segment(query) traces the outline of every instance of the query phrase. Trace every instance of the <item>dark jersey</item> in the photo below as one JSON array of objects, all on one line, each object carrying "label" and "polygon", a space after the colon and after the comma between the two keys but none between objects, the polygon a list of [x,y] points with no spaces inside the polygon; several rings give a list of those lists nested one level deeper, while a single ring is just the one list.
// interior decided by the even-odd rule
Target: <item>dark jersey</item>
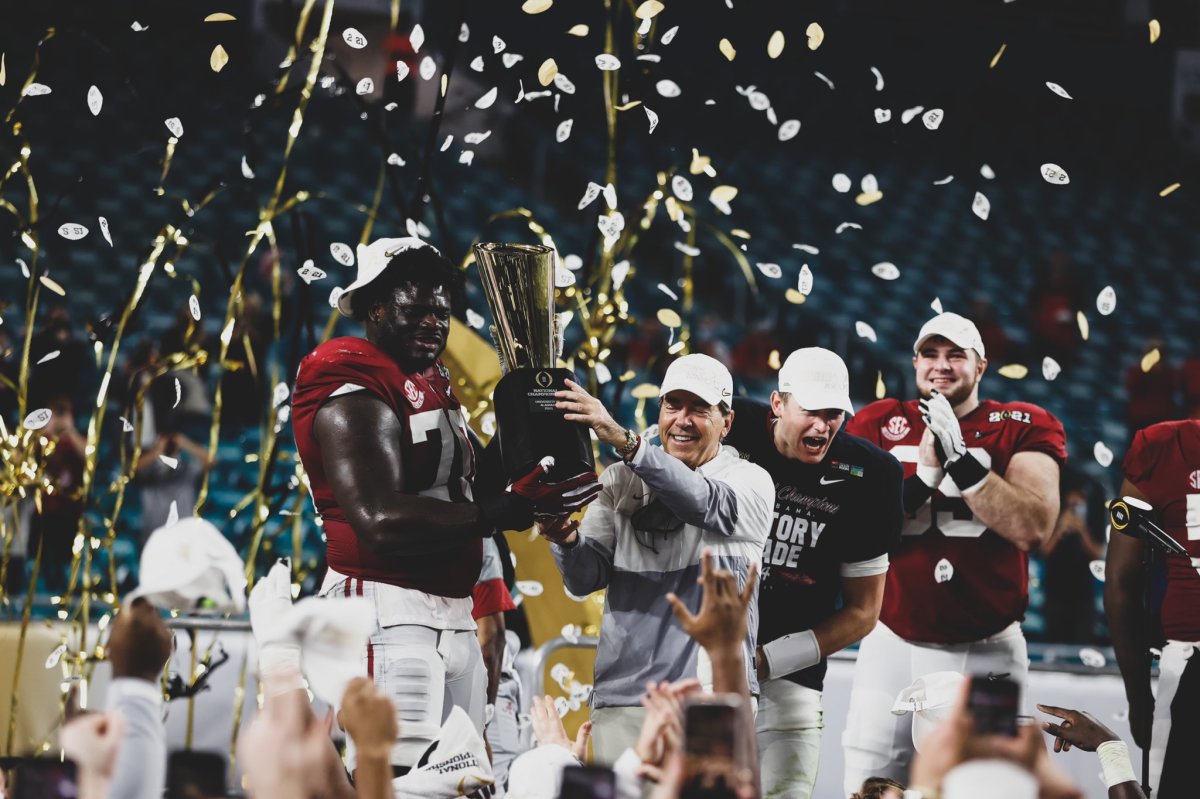
[{"label": "dark jersey", "polygon": [[1167,639],[1188,642],[1200,642],[1200,419],[1156,424],[1138,432],[1123,462],[1124,476],[1143,493],[1156,510],[1164,530],[1189,551],[1190,558],[1170,557],[1166,559],[1168,584],[1161,611],[1163,630]]},{"label": "dark jersey", "polygon": [[329,567],[343,575],[405,587],[444,597],[470,597],[483,565],[481,540],[465,541],[461,547],[414,556],[382,555],[368,548],[352,530],[331,489],[313,427],[317,411],[325,401],[349,384],[372,393],[387,404],[403,424],[402,459],[403,485],[395,487],[402,493],[417,494],[454,502],[470,501],[474,456],[457,399],[451,389],[449,378],[440,362],[418,374],[406,374],[388,355],[365,339],[344,336],[322,344],[301,361],[293,394],[293,428],[299,454],[308,477],[314,504],[323,521]]},{"label": "dark jersey", "polygon": [[[902,638],[915,642],[950,644],[977,641],[997,633],[1024,616],[1028,600],[1028,555],[977,519],[948,475],[933,496],[905,523],[902,542],[892,557],[880,620]],[[985,467],[1003,477],[1012,457],[1021,452],[1042,452],[1061,465],[1066,461],[1065,431],[1057,418],[1038,406],[1026,403],[985,400],[959,421],[968,450]],[[915,474],[920,440],[925,429],[917,402],[884,399],[864,407],[846,428],[887,448],[904,466],[906,477]]]},{"label": "dark jersey", "polygon": [[[899,463],[879,447],[842,431],[835,437],[822,463],[809,465],[781,456],[775,447],[770,406],[764,403],[740,398],[734,399],[735,421],[726,441],[744,457],[766,468],[775,483],[776,497],[770,536],[765,544],[760,589],[758,642],[763,645],[790,633],[812,628],[835,612],[842,585],[842,565],[876,559],[898,544],[903,517],[902,496],[903,471]],[[827,664],[823,658],[819,664],[784,677],[790,681],[821,691]]]}]

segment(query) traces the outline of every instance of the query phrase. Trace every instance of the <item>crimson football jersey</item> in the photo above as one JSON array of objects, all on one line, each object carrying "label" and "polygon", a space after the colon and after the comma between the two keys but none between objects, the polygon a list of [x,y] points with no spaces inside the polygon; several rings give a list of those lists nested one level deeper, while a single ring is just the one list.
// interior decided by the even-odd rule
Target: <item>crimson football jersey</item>
[{"label": "crimson football jersey", "polygon": [[[916,642],[947,644],[973,642],[995,634],[1023,618],[1028,602],[1028,555],[976,519],[949,475],[932,497],[905,521],[900,544],[891,556],[880,620],[901,637]],[[1058,418],[1031,403],[985,401],[959,421],[968,450],[985,467],[1003,476],[1012,457],[1019,452],[1043,452],[1062,465],[1066,459],[1065,431]],[[886,399],[868,405],[852,418],[845,429],[886,449],[904,465],[906,479],[915,474],[920,440],[925,428],[917,402]]]},{"label": "crimson football jersey", "polygon": [[382,555],[368,548],[351,528],[330,487],[313,427],[317,411],[326,400],[349,384],[370,392],[385,402],[403,423],[402,460],[403,483],[397,491],[457,502],[472,500],[470,481],[474,472],[474,453],[466,435],[465,424],[444,367],[440,362],[420,373],[406,374],[387,354],[363,338],[341,336],[319,346],[301,361],[293,394],[293,428],[299,454],[309,479],[314,504],[323,521],[329,567],[344,575],[414,589],[439,596],[470,597],[482,565],[481,539],[469,540],[454,548],[420,555]]},{"label": "crimson football jersey", "polygon": [[1168,584],[1161,611],[1164,634],[1169,639],[1190,642],[1200,641],[1200,420],[1184,420],[1156,424],[1138,432],[1123,462],[1123,471],[1126,478],[1140,490],[1154,507],[1166,532],[1188,550],[1191,560],[1173,556],[1166,559]]}]

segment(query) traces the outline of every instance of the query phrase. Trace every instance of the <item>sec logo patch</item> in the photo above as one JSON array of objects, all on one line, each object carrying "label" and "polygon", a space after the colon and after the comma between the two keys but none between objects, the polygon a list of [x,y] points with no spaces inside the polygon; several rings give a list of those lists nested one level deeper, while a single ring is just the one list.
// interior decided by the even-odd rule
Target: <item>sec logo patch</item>
[{"label": "sec logo patch", "polygon": [[911,428],[906,418],[898,415],[893,417],[881,428],[881,432],[884,437],[891,441],[899,441],[903,439],[911,432]]},{"label": "sec logo patch", "polygon": [[418,409],[423,405],[424,399],[424,393],[415,386],[411,380],[406,380],[404,387],[405,396],[412,405],[414,409]]}]

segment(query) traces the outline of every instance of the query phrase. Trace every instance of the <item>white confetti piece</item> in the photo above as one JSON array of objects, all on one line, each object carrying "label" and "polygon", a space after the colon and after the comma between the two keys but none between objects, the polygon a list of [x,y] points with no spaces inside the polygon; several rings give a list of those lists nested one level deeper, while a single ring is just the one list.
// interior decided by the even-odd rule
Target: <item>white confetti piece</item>
[{"label": "white confetti piece", "polygon": [[752,91],[747,95],[747,99],[752,109],[759,111],[764,111],[770,108],[770,100],[762,91]]},{"label": "white confetti piece", "polygon": [[555,284],[556,288],[566,288],[575,285],[576,281],[576,275],[561,265],[555,265]]},{"label": "white confetti piece", "polygon": [[40,365],[58,358],[61,354],[61,350],[54,350],[41,357],[36,363],[36,365]]},{"label": "white confetti piece", "polygon": [[778,132],[778,137],[779,141],[789,141],[797,135],[801,127],[800,121],[795,119],[785,120],[779,127]]},{"label": "white confetti piece", "polygon": [[475,104],[475,108],[483,110],[491,107],[494,103],[497,97],[498,91],[498,87],[493,87],[480,98]]},{"label": "white confetti piece", "polygon": [[597,222],[597,226],[605,239],[606,245],[617,240],[624,227],[624,217],[620,212],[614,211],[607,215],[599,217]]},{"label": "white confetti piece", "polygon": [[98,219],[99,226],[103,237],[110,247],[114,245],[111,237],[108,220],[101,215]]},{"label": "white confetti piece", "polygon": [[993,169],[986,163],[981,165],[980,170],[981,176],[989,180],[995,179],[996,175]]},{"label": "white confetti piece", "polygon": [[942,304],[939,297],[935,297],[930,306],[936,314],[941,314],[944,312]]},{"label": "white confetti piece", "polygon": [[425,41],[425,35],[423,28],[420,24],[415,24],[409,36],[411,46],[414,52],[420,50]]},{"label": "white confetti piece", "polygon": [[1045,380],[1052,381],[1058,377],[1061,372],[1061,366],[1056,360],[1048,356],[1043,358],[1042,367],[1042,373]]},{"label": "white confetti piece", "polygon": [[[395,61],[397,82],[402,82],[410,73],[410,68],[406,62],[399,60]],[[482,60],[480,59],[481,70],[482,68]]]},{"label": "white confetti piece", "polygon": [[692,185],[683,175],[675,175],[672,179],[671,183],[672,191],[676,197],[685,202],[690,202],[693,198],[694,194]]},{"label": "white confetti piece", "polygon": [[469,327],[476,329],[481,329],[485,323],[485,318],[480,314],[471,309],[467,309],[466,314],[466,319]]},{"label": "white confetti piece", "polygon": [[126,433],[134,432],[135,428],[133,424],[129,420],[122,416],[120,416],[119,419],[122,424],[122,431]]},{"label": "white confetti piece", "polygon": [[924,111],[924,106],[915,106],[904,110],[901,115],[901,122],[906,125],[910,123],[917,115]]},{"label": "white confetti piece", "polygon": [[611,210],[615,210],[617,206],[617,196],[615,186],[611,183],[607,183],[603,189],[603,194],[607,207]]},{"label": "white confetti piece", "polygon": [[621,287],[628,276],[631,266],[629,260],[622,260],[613,266],[611,271],[613,288],[615,290]]},{"label": "white confetti piece", "polygon": [[436,63],[431,56],[425,56],[421,61],[418,68],[418,72],[421,78],[425,80],[429,80],[433,78],[436,73],[437,69]]},{"label": "white confetti piece", "polygon": [[582,210],[592,203],[596,198],[600,196],[602,189],[601,185],[589,181],[584,193],[577,206],[578,210]]},{"label": "white confetti piece", "polygon": [[476,56],[469,64],[470,69],[477,72],[484,72],[484,61],[482,56]]},{"label": "white confetti piece", "polygon": [[1089,563],[1089,569],[1093,577],[1100,582],[1105,582],[1105,561],[1101,560],[1094,560]]},{"label": "white confetti piece", "polygon": [[814,282],[814,277],[812,272],[808,265],[804,264],[799,273],[797,289],[800,294],[807,296],[811,293]]},{"label": "white confetti piece", "polygon": [[581,269],[583,264],[580,256],[573,254],[569,254],[564,257],[563,261],[565,266],[572,271],[577,271]]},{"label": "white confetti piece", "polygon": [[88,229],[82,225],[75,223],[65,223],[59,227],[58,232],[60,236],[69,240],[74,241],[84,238],[88,233]]},{"label": "white confetti piece", "polygon": [[643,107],[649,122],[649,126],[648,133],[653,133],[659,121],[658,115],[647,106],[643,105]]},{"label": "white confetti piece", "polygon": [[341,264],[348,267],[354,265],[355,261],[354,251],[349,245],[341,242],[335,242],[330,245],[330,252],[333,258]]},{"label": "white confetti piece", "polygon": [[371,94],[374,90],[374,83],[372,79],[368,77],[369,78],[364,78],[357,83],[355,91],[360,96]]},{"label": "white confetti piece", "polygon": [[890,121],[892,117],[892,110],[885,108],[875,108],[874,113],[876,122],[880,124]]},{"label": "white confetti piece", "polygon": [[45,669],[49,670],[57,666],[67,649],[66,643],[63,643],[50,652],[45,661]]},{"label": "white confetti piece", "polygon": [[180,380],[176,377],[173,381],[173,383],[175,398],[171,409],[177,408],[182,398],[182,388]]},{"label": "white confetti piece", "polygon": [[1040,172],[1045,181],[1054,185],[1064,185],[1070,183],[1068,173],[1061,167],[1052,163],[1046,163],[1041,165]]},{"label": "white confetti piece", "polygon": [[1088,647],[1084,647],[1079,652],[1079,659],[1087,666],[1098,669],[1102,668],[1107,664],[1107,660],[1103,653],[1096,649]]},{"label": "white confetti piece", "polygon": [[391,153],[387,159],[387,164],[394,166],[405,166],[406,162],[396,153]]},{"label": "white confetti piece", "polygon": [[326,272],[316,267],[312,259],[308,259],[304,263],[296,272],[306,284],[311,284],[313,281],[322,279],[328,276]]},{"label": "white confetti piece", "polygon": [[944,118],[944,111],[939,108],[928,110],[922,115],[922,120],[926,128],[930,130],[936,130],[940,125]]},{"label": "white confetti piece", "polygon": [[524,56],[516,53],[506,52],[501,57],[502,62],[506,69],[510,69],[525,58]]},{"label": "white confetti piece", "polygon": [[688,256],[693,257],[699,256],[701,254],[701,250],[696,247],[688,245],[683,242],[676,241],[673,245],[675,249]]},{"label": "white confetti piece", "polygon": [[529,580],[518,580],[515,584],[518,591],[523,595],[527,597],[536,597],[541,595],[544,591],[543,584],[537,581]]},{"label": "white confetti piece", "polygon": [[135,21],[130,25],[131,29],[135,32],[143,32],[149,29],[149,26],[142,25],[139,21]]},{"label": "white confetti piece", "polygon": [[579,625],[573,624],[567,624],[561,630],[561,636],[569,642],[573,644],[577,644],[582,634],[582,630]]},{"label": "white confetti piece", "polygon": [[949,175],[944,178],[934,181],[933,180],[933,185],[941,186],[946,185],[953,181],[954,178],[953,175]]},{"label": "white confetti piece", "polygon": [[448,134],[439,149],[440,152],[444,152],[449,149],[453,141],[453,134]]},{"label": "white confetti piece", "polygon": [[47,408],[43,408],[31,412],[26,416],[23,422],[23,427],[27,430],[38,430],[45,427],[54,414]]},{"label": "white confetti piece", "polygon": [[491,136],[491,129],[483,132],[475,132],[467,133],[464,137],[464,142],[469,145],[478,145]]},{"label": "white confetti piece", "polygon": [[25,87],[22,93],[23,96],[42,96],[50,94],[52,90],[49,86],[41,83],[34,82]]},{"label": "white confetti piece", "polygon": [[248,163],[246,156],[242,156],[240,166],[243,177],[247,179],[252,179],[255,177],[255,173]]},{"label": "white confetti piece", "polygon": [[667,79],[663,79],[656,82],[656,90],[661,97],[668,98],[674,98],[679,97],[681,93],[681,89],[678,84],[671,80]]},{"label": "white confetti piece", "polygon": [[493,36],[492,42],[494,54],[499,54],[505,50],[506,44],[499,36]]},{"label": "white confetti piece", "polygon": [[178,117],[172,117],[165,120],[164,123],[172,135],[177,139],[182,137],[184,131],[181,121]]},{"label": "white confetti piece", "polygon": [[1103,288],[1099,293],[1096,300],[1096,307],[1100,314],[1106,316],[1112,314],[1115,310],[1117,303],[1117,296],[1114,288],[1110,285]]},{"label": "white confetti piece", "polygon": [[328,298],[328,303],[331,308],[336,309],[338,308],[338,301],[344,290],[342,287],[333,287]]},{"label": "white confetti piece", "polygon": [[342,34],[342,38],[349,47],[356,49],[363,49],[367,44],[367,39],[361,32],[356,29],[351,27],[344,30]]},{"label": "white confetti piece", "polygon": [[598,68],[603,71],[611,71],[618,70],[621,66],[620,61],[616,56],[607,53],[603,53],[595,56],[595,63]]},{"label": "white confetti piece", "polygon": [[286,401],[290,393],[289,386],[285,383],[277,383],[273,389],[272,402],[272,406],[277,408]]},{"label": "white confetti piece", "polygon": [[987,220],[990,213],[990,203],[987,197],[980,192],[976,192],[972,204],[972,211],[982,220]]},{"label": "white confetti piece", "polygon": [[198,298],[195,294],[189,295],[188,305],[191,316],[196,321],[200,321],[201,317],[201,306]]},{"label": "white confetti piece", "polygon": [[872,174],[867,174],[862,179],[860,185],[862,192],[868,194],[874,193],[879,191],[879,188],[877,178]]},{"label": "white confetti piece", "polygon": [[663,283],[658,283],[656,287],[657,289],[665,294],[673,300],[678,302],[678,295],[669,287]]},{"label": "white confetti piece", "polygon": [[954,568],[948,559],[943,558],[938,561],[935,567],[934,578],[937,583],[944,583],[950,581],[954,575]]},{"label": "white confetti piece", "polygon": [[1073,99],[1071,95],[1060,85],[1053,82],[1047,81],[1045,84],[1049,90],[1063,98],[1068,99]]},{"label": "white confetti piece", "polygon": [[179,517],[177,500],[172,500],[169,509],[166,526],[171,526],[178,522]]},{"label": "white confetti piece", "polygon": [[679,29],[678,24],[664,33],[660,40],[662,45],[669,45],[675,37]]},{"label": "white confetti piece", "polygon": [[573,119],[565,119],[557,127],[555,137],[557,142],[561,143],[569,138],[573,124]]},{"label": "white confetti piece", "polygon": [[856,333],[859,337],[865,338],[873,342],[877,342],[877,337],[875,331],[868,323],[861,321],[856,321],[855,325]]},{"label": "white confetti piece", "polygon": [[859,230],[863,229],[861,224],[850,222],[841,222],[836,228],[834,233],[839,234],[848,229],[854,229]]},{"label": "white confetti piece", "polygon": [[880,71],[875,67],[871,65],[870,70],[876,78],[875,89],[877,92],[883,90],[884,86],[884,79]]},{"label": "white confetti piece", "polygon": [[818,71],[814,71],[813,75],[826,84],[830,90],[835,90],[834,82],[822,73]]},{"label": "white confetti piece", "polygon": [[555,663],[550,670],[550,678],[564,690],[568,690],[568,682],[573,676],[570,668],[565,663]]},{"label": "white confetti piece", "polygon": [[763,275],[769,278],[777,279],[782,277],[782,269],[778,264],[766,262],[757,262],[756,266]]},{"label": "white confetti piece", "polygon": [[89,89],[87,95],[87,103],[89,110],[93,116],[98,116],[102,108],[103,102],[103,96],[100,90],[97,86],[93,85]]},{"label": "white confetti piece", "polygon": [[819,254],[820,250],[815,246],[803,243],[795,243],[791,246],[795,249],[811,254]]},{"label": "white confetti piece", "polygon": [[20,266],[22,273],[23,277],[27,279],[30,277],[30,273],[27,263],[22,259],[18,258],[14,260]]},{"label": "white confetti piece", "polygon": [[559,72],[554,76],[553,80],[554,86],[565,94],[574,94],[576,90],[575,84],[571,81],[563,73]]},{"label": "white confetti piece", "polygon": [[895,280],[900,277],[900,271],[896,265],[890,262],[881,262],[872,266],[871,270],[873,274],[881,279],[889,281]]},{"label": "white confetti piece", "polygon": [[465,150],[460,153],[457,163],[470,166],[473,163],[474,151],[470,150]]},{"label": "white confetti piece", "polygon": [[461,26],[458,38],[459,43],[466,43],[469,39],[470,34],[468,25],[464,21]]},{"label": "white confetti piece", "polygon": [[565,717],[570,710],[569,702],[562,696],[555,698],[554,703],[557,712],[560,718]]},{"label": "white confetti piece", "polygon": [[833,176],[832,185],[835,190],[840,193],[845,193],[849,192],[852,186],[851,179],[843,173],[838,173]]},{"label": "white confetti piece", "polygon": [[1113,461],[1114,455],[1112,451],[1102,442],[1096,442],[1093,448],[1093,455],[1095,459],[1101,466],[1106,468],[1110,466]]},{"label": "white confetti piece", "polygon": [[179,462],[177,458],[172,457],[162,454],[157,457],[164,465],[173,470],[177,469]]}]

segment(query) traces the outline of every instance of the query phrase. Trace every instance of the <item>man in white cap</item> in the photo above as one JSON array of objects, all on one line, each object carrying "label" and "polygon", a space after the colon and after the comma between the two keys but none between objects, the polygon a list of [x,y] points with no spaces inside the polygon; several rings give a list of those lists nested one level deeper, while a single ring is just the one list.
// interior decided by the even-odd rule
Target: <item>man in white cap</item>
[{"label": "man in white cap", "polygon": [[[696,676],[699,646],[679,625],[665,596],[671,592],[692,609],[699,604],[702,551],[711,547],[716,567],[735,574],[742,589],[751,566],[760,556],[771,519],[773,486],[767,471],[744,460],[722,443],[733,423],[731,375],[724,365],[707,355],[690,354],[671,362],[660,387],[658,429],[661,446],[653,446],[615,422],[599,401],[573,382],[555,395],[566,419],[589,425],[602,443],[612,446],[621,460],[603,472],[601,493],[580,524],[563,519],[538,524],[538,531],[553,542],[552,551],[569,593],[579,597],[607,587],[595,665],[592,697],[593,753],[597,762],[611,764],[636,742],[645,714],[640,702],[647,683]],[[754,599],[743,654],[750,693],[759,692],[752,665],[758,602]]]},{"label": "man in white cap", "polygon": [[452,312],[462,306],[463,273],[429,244],[412,237],[378,240],[358,250],[358,278],[334,299],[339,312],[364,324],[366,337],[338,337],[319,346],[301,361],[293,394],[293,425],[297,446],[326,539],[328,570],[320,593],[327,597],[364,596],[375,605],[375,627],[364,652],[349,653],[395,702],[401,735],[393,751],[393,764],[401,771],[411,767],[435,737],[454,706],[462,707],[481,731],[484,724],[486,677],[472,617],[472,591],[482,568],[482,539],[497,530],[528,530],[535,510],[550,513],[570,512],[575,506],[563,499],[564,486],[546,486],[538,472],[521,479],[508,490],[477,497],[472,490],[476,462],[459,405],[440,356],[446,346]]},{"label": "man in white cap", "polygon": [[757,666],[762,691],[756,721],[764,796],[803,798],[810,797],[816,780],[823,723],[822,693],[827,657],[866,636],[878,619],[890,551],[898,542],[903,516],[901,501],[902,469],[897,461],[877,446],[840,430],[852,410],[847,366],[835,352],[815,347],[796,350],[784,362],[768,404],[740,397],[732,404],[740,422],[727,441],[748,459],[764,467],[775,481],[774,518],[763,552]]},{"label": "man in white cap", "polygon": [[920,400],[883,399],[871,404],[854,417],[847,429],[889,450],[905,466],[904,501],[906,517],[901,544],[892,553],[879,623],[863,641],[859,651],[843,743],[846,767],[843,785],[849,790],[871,775],[902,779],[911,761],[912,741],[908,725],[889,711],[898,693],[918,676],[940,671],[1005,676],[1024,686],[1027,676],[1027,650],[1020,626],[1028,601],[1028,552],[1038,547],[1054,530],[1059,508],[1059,471],[1066,458],[1064,427],[1052,414],[1030,403],[979,400],[979,382],[987,367],[984,344],[974,323],[955,313],[941,313],[925,323],[915,341],[913,363]]}]

